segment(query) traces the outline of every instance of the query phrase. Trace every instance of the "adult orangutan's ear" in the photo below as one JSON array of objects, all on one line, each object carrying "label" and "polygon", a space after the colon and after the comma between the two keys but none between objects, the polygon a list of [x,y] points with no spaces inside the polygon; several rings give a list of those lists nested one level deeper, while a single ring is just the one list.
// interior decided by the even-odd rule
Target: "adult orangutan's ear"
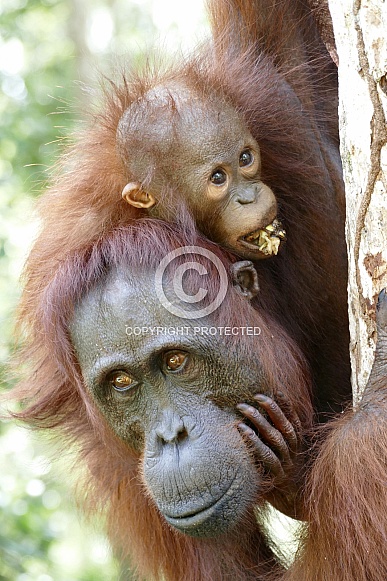
[{"label": "adult orangutan's ear", "polygon": [[132,182],[127,184],[124,188],[122,192],[122,198],[129,204],[137,208],[148,209],[152,207],[156,204],[156,201],[152,194],[145,192],[142,188],[140,182]]},{"label": "adult orangutan's ear", "polygon": [[258,294],[259,290],[258,276],[255,267],[251,261],[240,261],[231,265],[230,270],[232,276],[233,284],[239,294],[251,300],[253,298]]}]

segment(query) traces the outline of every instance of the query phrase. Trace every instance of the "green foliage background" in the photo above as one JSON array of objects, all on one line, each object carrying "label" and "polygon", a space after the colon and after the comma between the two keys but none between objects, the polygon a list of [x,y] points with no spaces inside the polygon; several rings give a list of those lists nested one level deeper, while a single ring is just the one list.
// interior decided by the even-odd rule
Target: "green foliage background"
[{"label": "green foliage background", "polygon": [[[116,55],[136,63],[140,58],[140,51],[160,35],[167,34],[169,38],[187,38],[186,25],[178,32],[179,22],[173,21],[159,33],[153,17],[156,3],[163,4],[164,0],[2,0],[0,4],[0,324],[0,381],[2,390],[9,388],[15,379],[10,378],[6,363],[12,348],[12,323],[19,294],[19,276],[26,254],[36,232],[37,224],[33,214],[34,199],[43,188],[50,167],[59,153],[62,141],[75,124],[73,102],[86,105],[85,96],[76,80],[94,83],[97,70],[107,72]],[[69,471],[64,463],[60,466],[53,459],[53,450],[43,438],[9,422],[2,422],[0,430],[0,581],[94,581],[131,578],[129,574],[117,566],[97,523],[91,526],[80,521],[69,487]],[[200,14],[202,0],[196,0],[196,13]],[[205,25],[200,15],[196,24]]]}]

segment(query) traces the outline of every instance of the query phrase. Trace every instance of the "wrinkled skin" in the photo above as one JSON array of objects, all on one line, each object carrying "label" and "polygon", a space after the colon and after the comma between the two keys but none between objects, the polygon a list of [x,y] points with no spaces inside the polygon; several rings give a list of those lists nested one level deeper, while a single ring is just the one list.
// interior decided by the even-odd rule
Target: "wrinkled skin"
[{"label": "wrinkled skin", "polygon": [[[121,119],[117,134],[118,149],[128,171],[136,179],[124,188],[123,196],[129,204],[149,210],[150,215],[169,221],[176,210],[176,199],[172,204],[168,197],[168,188],[184,198],[200,230],[210,238],[242,257],[256,260],[276,254],[285,234],[283,230],[273,251],[272,244],[261,246],[256,236],[255,243],[244,238],[269,226],[277,216],[277,203],[274,193],[261,179],[261,162],[259,146],[239,114],[221,97],[203,102],[197,95],[176,82],[166,86],[157,86],[146,93],[142,99],[132,104]],[[142,152],[133,156],[133,150]]]},{"label": "wrinkled skin", "polygon": [[[154,295],[154,278],[150,275],[113,270],[105,281],[101,281],[81,302],[76,309],[71,328],[72,340],[75,347],[87,389],[116,434],[136,451],[142,459],[143,476],[146,486],[166,521],[181,532],[198,537],[216,536],[228,531],[250,511],[263,489],[256,463],[269,472],[280,482],[285,478],[297,448],[297,433],[270,395],[261,394],[255,402],[263,413],[251,412],[251,406],[241,405],[239,414],[235,405],[244,396],[267,390],[259,361],[248,361],[243,349],[226,345],[224,337],[195,335],[194,327],[205,323],[178,318],[164,310]],[[134,333],[134,326],[182,328],[189,330],[178,336],[164,334]],[[238,284],[247,279],[251,289],[239,288],[239,292],[256,293],[256,281],[247,269],[247,276],[238,275]],[[298,415],[291,411],[290,416],[298,429]],[[250,421],[255,430],[241,421],[241,414]],[[255,459],[245,444],[249,440]],[[263,434],[265,443],[257,436]]]}]

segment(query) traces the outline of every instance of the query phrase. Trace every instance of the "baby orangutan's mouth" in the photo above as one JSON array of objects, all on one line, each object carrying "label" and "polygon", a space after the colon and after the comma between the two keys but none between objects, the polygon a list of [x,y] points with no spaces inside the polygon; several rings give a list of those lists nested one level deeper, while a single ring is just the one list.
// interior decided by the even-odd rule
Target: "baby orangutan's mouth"
[{"label": "baby orangutan's mouth", "polygon": [[252,232],[246,235],[239,240],[243,242],[255,247],[263,254],[268,257],[278,254],[280,244],[286,240],[286,233],[280,221],[276,218],[273,222],[265,227]]}]

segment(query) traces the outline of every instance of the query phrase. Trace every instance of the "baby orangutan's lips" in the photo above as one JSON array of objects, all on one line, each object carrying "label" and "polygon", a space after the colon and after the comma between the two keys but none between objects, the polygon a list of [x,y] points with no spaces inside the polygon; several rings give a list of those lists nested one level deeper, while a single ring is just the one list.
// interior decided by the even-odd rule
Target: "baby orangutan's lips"
[{"label": "baby orangutan's lips", "polygon": [[281,242],[286,241],[286,233],[280,221],[276,218],[272,223],[261,229],[259,229],[244,236],[241,240],[256,247],[262,253],[266,256],[270,256],[277,255],[278,253]]}]

